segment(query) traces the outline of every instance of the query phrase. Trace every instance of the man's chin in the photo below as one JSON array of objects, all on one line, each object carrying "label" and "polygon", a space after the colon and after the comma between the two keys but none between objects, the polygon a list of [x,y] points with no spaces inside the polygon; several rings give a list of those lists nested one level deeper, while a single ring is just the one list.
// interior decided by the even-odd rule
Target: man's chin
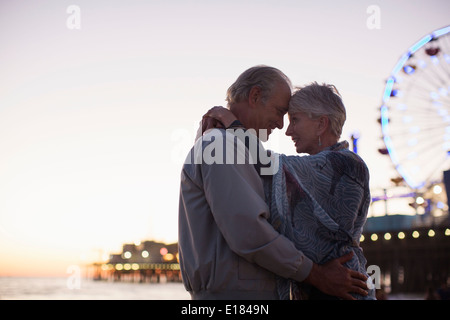
[{"label": "man's chin", "polygon": [[272,130],[262,129],[260,129],[258,133],[258,138],[263,142],[267,142],[271,133],[272,133]]},{"label": "man's chin", "polygon": [[269,140],[269,136],[266,136],[261,139],[259,139],[263,142],[267,142]]}]

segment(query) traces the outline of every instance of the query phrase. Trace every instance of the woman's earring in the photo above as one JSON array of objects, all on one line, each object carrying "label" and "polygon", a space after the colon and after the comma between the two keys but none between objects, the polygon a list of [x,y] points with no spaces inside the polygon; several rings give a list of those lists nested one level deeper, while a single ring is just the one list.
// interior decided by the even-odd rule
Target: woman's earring
[{"label": "woman's earring", "polygon": [[319,145],[319,147],[322,146],[321,139],[319,135],[318,147]]}]

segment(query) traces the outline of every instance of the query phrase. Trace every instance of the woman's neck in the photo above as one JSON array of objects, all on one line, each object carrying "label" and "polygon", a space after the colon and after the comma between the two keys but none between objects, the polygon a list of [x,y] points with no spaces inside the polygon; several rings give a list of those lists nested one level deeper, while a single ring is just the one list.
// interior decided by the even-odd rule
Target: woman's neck
[{"label": "woman's neck", "polygon": [[338,139],[335,137],[328,135],[323,135],[320,139],[321,145],[318,144],[317,148],[313,151],[316,153],[311,153],[311,155],[319,153],[332,146],[338,143]]}]

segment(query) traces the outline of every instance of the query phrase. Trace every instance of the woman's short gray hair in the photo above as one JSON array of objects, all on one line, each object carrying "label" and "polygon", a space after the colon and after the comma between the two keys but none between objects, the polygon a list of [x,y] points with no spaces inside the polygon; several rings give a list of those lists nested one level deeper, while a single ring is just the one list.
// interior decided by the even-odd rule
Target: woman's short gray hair
[{"label": "woman's short gray hair", "polygon": [[292,87],[291,82],[285,74],[279,70],[273,67],[262,65],[258,65],[243,72],[233,84],[228,88],[226,100],[228,102],[228,106],[233,103],[241,102],[249,98],[249,94],[251,89],[256,86],[260,87],[262,92],[262,102],[266,103],[273,89],[278,82],[285,81],[291,89]]},{"label": "woman's short gray hair", "polygon": [[346,119],[346,110],[341,98],[340,94],[334,85],[326,84],[324,83],[320,85],[316,81],[304,87],[297,87],[296,90],[292,96],[289,105],[289,113],[304,112],[312,119],[316,119],[324,115],[328,117],[330,124],[331,133],[338,138],[342,135],[342,129]]}]

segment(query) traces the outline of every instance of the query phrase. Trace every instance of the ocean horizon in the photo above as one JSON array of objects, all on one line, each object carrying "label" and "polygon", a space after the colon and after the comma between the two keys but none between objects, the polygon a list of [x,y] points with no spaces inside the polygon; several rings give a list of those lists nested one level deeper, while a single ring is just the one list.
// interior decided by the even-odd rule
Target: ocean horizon
[{"label": "ocean horizon", "polygon": [[182,283],[140,283],[124,282],[102,281],[96,281],[86,278],[81,278],[76,284],[67,277],[0,277],[0,300],[190,300],[190,295],[185,289]]}]

